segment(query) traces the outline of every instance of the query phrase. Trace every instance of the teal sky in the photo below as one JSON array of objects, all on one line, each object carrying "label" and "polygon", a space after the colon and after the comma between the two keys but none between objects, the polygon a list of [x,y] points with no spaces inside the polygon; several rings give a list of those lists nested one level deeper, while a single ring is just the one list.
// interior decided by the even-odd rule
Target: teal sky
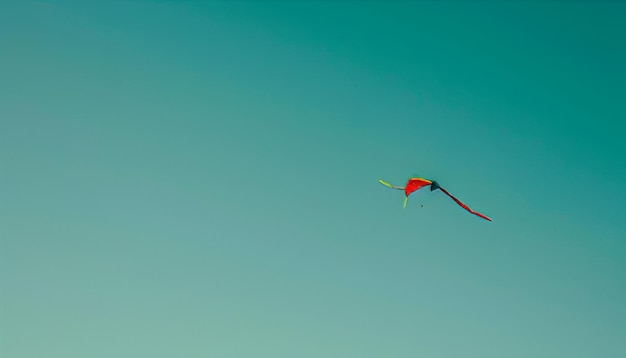
[{"label": "teal sky", "polygon": [[[574,358],[626,356],[626,163],[626,4],[617,1],[451,2],[400,1],[234,2],[103,1],[99,2],[4,1],[0,5],[0,350],[2,358],[167,357],[389,357]],[[378,178],[401,185],[413,174],[434,179],[473,208],[495,219],[489,223],[465,212],[440,192],[418,192],[404,210],[402,193],[380,186]]]}]

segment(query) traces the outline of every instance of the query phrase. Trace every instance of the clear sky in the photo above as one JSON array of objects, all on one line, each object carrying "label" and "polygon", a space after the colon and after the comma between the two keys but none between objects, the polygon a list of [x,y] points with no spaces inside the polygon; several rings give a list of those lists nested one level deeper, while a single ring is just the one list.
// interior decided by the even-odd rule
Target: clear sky
[{"label": "clear sky", "polygon": [[[481,2],[267,1],[249,2],[102,1],[98,2],[2,1],[0,9],[0,352],[2,358],[219,357],[352,357],[609,358],[626,357],[626,189],[626,4],[617,1]],[[401,185],[414,174],[435,180],[473,208],[495,219],[489,223],[465,212],[440,192],[420,191],[402,209],[403,194],[378,184],[380,178]]]}]

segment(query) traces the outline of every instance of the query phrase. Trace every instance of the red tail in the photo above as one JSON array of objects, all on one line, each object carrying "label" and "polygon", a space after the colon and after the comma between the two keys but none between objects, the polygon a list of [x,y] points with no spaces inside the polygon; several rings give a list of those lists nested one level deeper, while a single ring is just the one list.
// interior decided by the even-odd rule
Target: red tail
[{"label": "red tail", "polygon": [[443,188],[439,187],[439,189],[451,198],[459,205],[469,212],[486,220],[491,221],[492,221],[492,219],[484,215],[474,211],[469,207],[456,198]]}]

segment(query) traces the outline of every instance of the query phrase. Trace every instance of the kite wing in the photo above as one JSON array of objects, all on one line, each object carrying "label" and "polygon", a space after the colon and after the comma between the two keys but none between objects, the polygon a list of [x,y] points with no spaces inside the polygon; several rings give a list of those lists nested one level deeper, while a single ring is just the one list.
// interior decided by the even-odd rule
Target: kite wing
[{"label": "kite wing", "polygon": [[459,205],[469,212],[477,216],[489,221],[492,221],[492,219],[482,214],[472,210],[472,209],[452,195],[446,190],[444,188],[440,187],[438,188],[440,190],[447,195],[452,199]]}]

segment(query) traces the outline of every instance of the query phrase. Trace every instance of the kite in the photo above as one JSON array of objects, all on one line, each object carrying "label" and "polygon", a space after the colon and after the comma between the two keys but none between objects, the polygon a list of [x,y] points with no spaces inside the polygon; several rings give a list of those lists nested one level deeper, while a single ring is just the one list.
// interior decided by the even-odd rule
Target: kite
[{"label": "kite", "polygon": [[473,210],[468,206],[452,195],[448,191],[443,188],[435,181],[428,180],[423,178],[412,177],[408,181],[405,187],[396,186],[389,183],[383,180],[379,180],[380,183],[390,188],[400,190],[404,190],[405,194],[404,207],[406,207],[408,200],[409,196],[413,193],[417,191],[422,188],[430,185],[431,192],[437,190],[441,191],[448,196],[453,200],[460,206],[469,212],[488,221],[492,221],[492,219],[484,215]]}]

